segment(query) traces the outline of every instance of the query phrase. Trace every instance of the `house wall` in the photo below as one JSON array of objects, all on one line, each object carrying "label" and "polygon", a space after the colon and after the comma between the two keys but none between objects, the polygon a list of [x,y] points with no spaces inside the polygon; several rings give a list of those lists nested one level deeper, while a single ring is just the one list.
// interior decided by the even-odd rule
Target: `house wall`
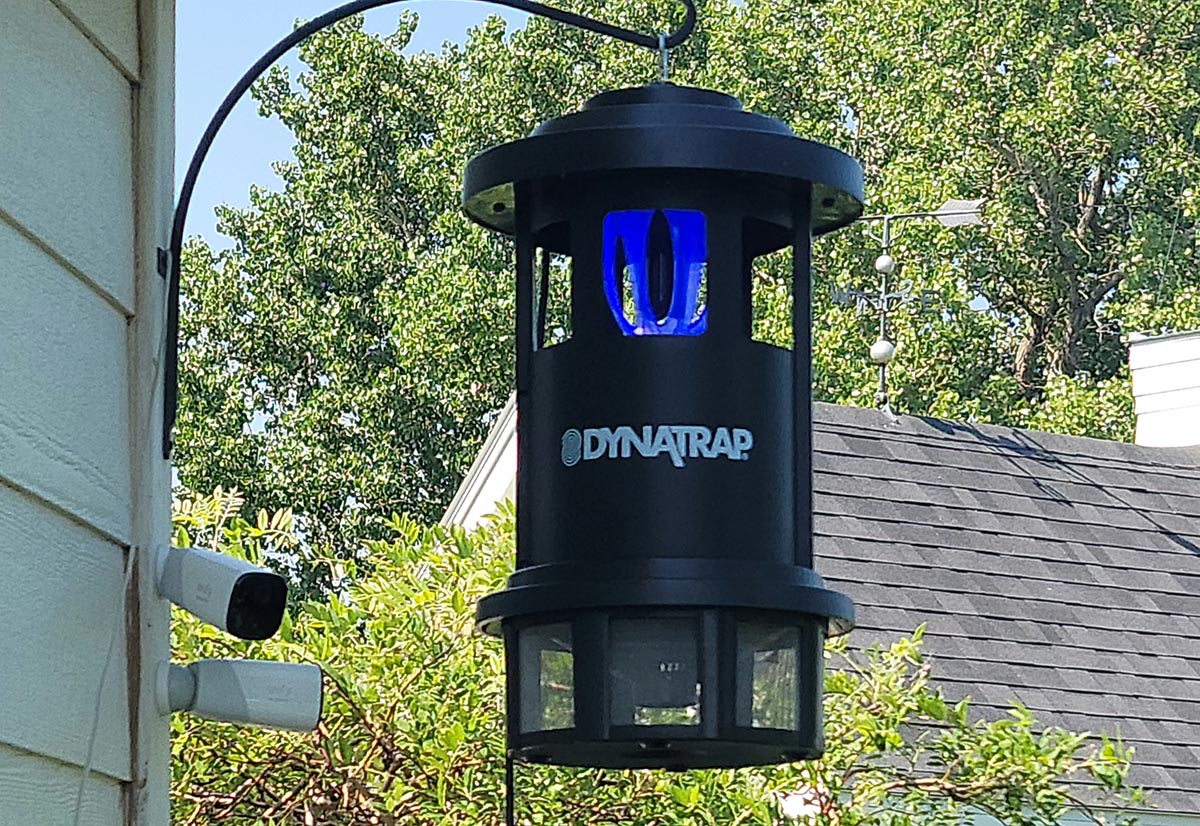
[{"label": "house wall", "polygon": [[486,517],[495,512],[499,502],[515,497],[517,452],[516,435],[516,397],[513,393],[497,418],[485,442],[441,520],[442,525],[457,525],[470,529],[477,527]]},{"label": "house wall", "polygon": [[172,197],[173,0],[5,0],[0,39],[0,418],[0,824],[72,824],[94,719],[98,721],[79,824],[139,824],[168,822],[168,721],[153,710],[153,675],[157,662],[168,656],[167,609],[152,591],[148,549],[169,538],[169,469],[158,448],[164,286],[154,269],[154,249],[166,241]]},{"label": "house wall", "polygon": [[1137,422],[1135,441],[1139,444],[1159,447],[1200,445],[1200,332],[1152,337],[1130,338],[1129,356]]}]

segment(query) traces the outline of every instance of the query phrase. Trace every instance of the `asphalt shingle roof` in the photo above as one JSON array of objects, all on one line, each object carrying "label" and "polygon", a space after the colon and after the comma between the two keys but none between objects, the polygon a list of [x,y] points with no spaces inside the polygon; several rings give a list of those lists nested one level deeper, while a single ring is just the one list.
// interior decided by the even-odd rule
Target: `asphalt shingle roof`
[{"label": "asphalt shingle roof", "polygon": [[1136,750],[1130,782],[1145,786],[1160,811],[1200,815],[1200,448],[1157,448],[904,416],[894,422],[877,411],[818,404],[815,409],[815,491],[817,568],[830,585],[856,602],[858,625],[853,638],[865,643],[895,639],[927,623],[925,651],[934,657],[934,676],[950,696],[972,696],[974,706],[998,716],[1016,699],[1034,711],[1040,722],[1120,737]]}]

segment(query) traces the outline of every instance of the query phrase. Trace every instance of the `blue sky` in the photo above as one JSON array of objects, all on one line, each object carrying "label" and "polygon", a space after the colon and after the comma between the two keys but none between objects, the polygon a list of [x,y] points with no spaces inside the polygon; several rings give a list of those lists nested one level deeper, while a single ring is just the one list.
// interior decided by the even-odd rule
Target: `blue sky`
[{"label": "blue sky", "polygon": [[[176,187],[180,180],[206,124],[231,86],[262,53],[291,30],[296,19],[309,19],[338,5],[338,0],[179,0],[177,10],[176,121]],[[217,247],[226,243],[216,237],[213,208],[222,202],[245,207],[251,185],[277,185],[270,163],[291,157],[292,135],[278,121],[261,118],[248,94],[238,105],[219,134],[201,172],[190,209],[187,233],[203,235]],[[437,51],[446,40],[462,42],[467,29],[479,24],[490,14],[501,14],[512,27],[523,24],[524,14],[479,3],[432,0],[399,4],[370,12],[365,20],[368,30],[390,34],[402,9],[414,10],[421,18],[410,51]],[[282,61],[296,69],[300,64],[293,53]]]}]

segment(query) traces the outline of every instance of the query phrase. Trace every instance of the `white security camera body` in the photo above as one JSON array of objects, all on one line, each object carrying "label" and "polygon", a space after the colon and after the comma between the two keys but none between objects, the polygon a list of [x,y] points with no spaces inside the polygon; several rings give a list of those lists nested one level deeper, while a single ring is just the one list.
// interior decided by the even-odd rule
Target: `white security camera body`
[{"label": "white security camera body", "polygon": [[158,674],[157,699],[160,712],[184,711],[203,718],[242,725],[299,731],[312,731],[320,721],[323,704],[323,673],[316,665],[250,660],[200,660],[185,666],[163,663]]},{"label": "white security camera body", "polygon": [[156,561],[157,583],[159,594],[203,621],[243,639],[258,640],[270,638],[278,629],[286,606],[287,586],[283,577],[236,558],[204,549],[171,547],[160,550]]}]

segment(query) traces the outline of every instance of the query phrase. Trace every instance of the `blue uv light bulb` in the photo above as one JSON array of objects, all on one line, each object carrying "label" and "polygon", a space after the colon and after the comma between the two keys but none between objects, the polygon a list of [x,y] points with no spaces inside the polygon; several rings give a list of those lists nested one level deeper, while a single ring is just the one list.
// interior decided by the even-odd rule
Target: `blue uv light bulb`
[{"label": "blue uv light bulb", "polygon": [[[706,222],[704,214],[698,210],[624,210],[607,213],[603,226],[603,270],[605,294],[617,325],[625,336],[669,335],[676,336],[703,335],[707,326],[707,306],[701,302],[700,293],[707,267]],[[627,284],[631,300],[626,307],[625,292]]]}]

